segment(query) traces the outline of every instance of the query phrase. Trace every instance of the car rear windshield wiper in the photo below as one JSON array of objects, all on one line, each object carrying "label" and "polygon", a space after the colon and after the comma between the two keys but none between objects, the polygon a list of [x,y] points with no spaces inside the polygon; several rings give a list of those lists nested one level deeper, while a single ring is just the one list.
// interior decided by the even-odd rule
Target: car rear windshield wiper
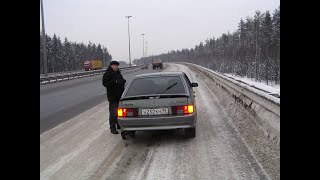
[{"label": "car rear windshield wiper", "polygon": [[177,82],[169,86],[162,92],[156,93],[157,94],[162,94],[173,87],[178,84]]}]

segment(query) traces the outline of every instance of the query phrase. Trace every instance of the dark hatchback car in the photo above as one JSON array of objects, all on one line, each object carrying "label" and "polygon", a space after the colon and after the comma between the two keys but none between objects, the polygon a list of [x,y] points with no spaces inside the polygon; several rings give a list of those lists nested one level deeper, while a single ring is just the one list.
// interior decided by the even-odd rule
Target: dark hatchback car
[{"label": "dark hatchback car", "polygon": [[196,83],[191,83],[185,72],[162,72],[158,73],[143,74],[136,76],[131,80],[122,95],[118,109],[118,121],[121,128],[121,134],[124,140],[130,135],[134,137],[135,131],[146,130],[157,130],[180,129],[184,129],[185,137],[196,137],[196,130],[197,110],[195,100],[194,92],[192,88],[199,85]]}]

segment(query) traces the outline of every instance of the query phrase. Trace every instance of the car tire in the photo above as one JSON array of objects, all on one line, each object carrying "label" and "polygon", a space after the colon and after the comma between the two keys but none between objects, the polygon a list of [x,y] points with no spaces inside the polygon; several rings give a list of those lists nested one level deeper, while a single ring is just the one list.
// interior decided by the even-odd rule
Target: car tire
[{"label": "car tire", "polygon": [[188,128],[184,129],[184,131],[185,135],[184,133],[185,138],[192,138],[196,137],[196,128],[195,127],[193,128]]},{"label": "car tire", "polygon": [[127,138],[127,132],[126,131],[122,131],[121,134],[123,140],[126,140]]},{"label": "car tire", "polygon": [[121,134],[123,140],[124,140],[128,139],[128,137],[134,138],[135,136],[135,131],[122,131]]}]

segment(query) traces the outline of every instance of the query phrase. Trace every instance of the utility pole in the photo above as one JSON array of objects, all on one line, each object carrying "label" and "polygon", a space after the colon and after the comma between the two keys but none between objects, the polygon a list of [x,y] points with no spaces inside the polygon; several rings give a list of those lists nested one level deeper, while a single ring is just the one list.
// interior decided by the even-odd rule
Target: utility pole
[{"label": "utility pole", "polygon": [[42,0],[40,0],[41,6],[41,10],[42,26],[42,35],[43,41],[42,39],[43,53],[43,57],[44,73],[45,77],[49,76],[48,75],[47,59],[46,48],[46,36],[45,32],[44,17],[43,8],[43,4]]},{"label": "utility pole", "polygon": [[147,58],[147,43],[149,42],[145,42],[146,44],[146,48],[145,55]]},{"label": "utility pole", "polygon": [[147,35],[145,34],[141,34],[143,37],[143,56],[141,57],[144,57],[144,35]]},{"label": "utility pole", "polygon": [[129,18],[133,16],[126,16],[124,17],[128,18],[128,30],[129,44],[129,65],[131,68],[131,57],[130,44],[130,36],[129,23]]}]

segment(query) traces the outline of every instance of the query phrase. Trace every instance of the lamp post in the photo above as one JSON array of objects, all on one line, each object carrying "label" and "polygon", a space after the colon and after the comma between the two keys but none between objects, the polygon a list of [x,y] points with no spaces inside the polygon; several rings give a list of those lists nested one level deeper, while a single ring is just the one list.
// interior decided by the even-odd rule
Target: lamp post
[{"label": "lamp post", "polygon": [[46,36],[45,32],[44,17],[43,8],[43,4],[42,0],[40,0],[41,6],[41,10],[42,26],[42,35],[43,41],[42,39],[43,53],[43,60],[44,76],[47,77],[48,75],[47,59],[46,48]]},{"label": "lamp post", "polygon": [[147,35],[143,33],[144,34],[140,34],[143,36],[143,56],[141,57],[144,57],[144,35]]},{"label": "lamp post", "polygon": [[130,44],[130,36],[129,23],[129,18],[133,16],[126,16],[124,17],[128,18],[128,31],[129,45],[129,65],[131,68],[131,57]]}]

